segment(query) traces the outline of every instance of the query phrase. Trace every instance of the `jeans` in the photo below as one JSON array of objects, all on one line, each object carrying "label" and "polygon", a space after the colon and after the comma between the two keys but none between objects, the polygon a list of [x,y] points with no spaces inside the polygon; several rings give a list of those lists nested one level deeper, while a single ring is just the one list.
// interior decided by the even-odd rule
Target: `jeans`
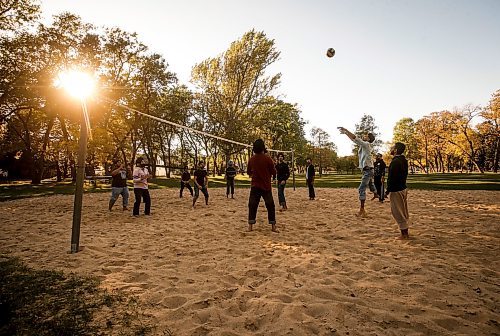
[{"label": "jeans", "polygon": [[309,194],[309,198],[315,198],[315,192],[314,187],[313,180],[306,180],[306,183],[308,187]]},{"label": "jeans", "polygon": [[183,192],[184,188],[187,188],[190,192],[191,196],[193,196],[193,190],[189,183],[190,182],[185,182],[181,181],[180,184],[181,182],[180,191],[180,197],[182,197]]},{"label": "jeans", "polygon": [[280,205],[284,205],[286,203],[285,194],[284,194],[286,183],[285,184],[281,184],[282,181],[278,181],[278,197],[279,203]]},{"label": "jeans", "polygon": [[[200,189],[196,183],[195,182],[194,188],[194,192],[193,205],[195,204],[199,196]],[[209,196],[208,191],[205,185],[203,185],[201,189],[201,191],[203,194],[204,195],[206,204],[208,204],[208,202]]]},{"label": "jeans", "polygon": [[133,209],[133,215],[135,216],[139,215],[139,209],[141,201],[141,197],[142,198],[145,204],[145,215],[150,215],[151,200],[150,196],[149,191],[148,189],[136,188],[134,188],[135,201]]},{"label": "jeans", "polygon": [[360,185],[358,189],[359,193],[359,200],[364,201],[362,200],[366,200],[366,189],[368,186],[371,192],[375,192],[376,191],[373,183],[373,178],[374,172],[373,168],[369,168],[371,169],[363,169],[363,174],[362,179]]},{"label": "jeans", "polygon": [[123,201],[123,207],[127,207],[128,206],[129,196],[129,192],[128,187],[112,187],[112,192],[110,200],[110,204],[113,205],[116,201],[120,195],[122,195]]},{"label": "jeans", "polygon": [[231,192],[231,195],[234,195],[234,178],[227,178],[226,185],[227,186],[226,191],[226,195],[229,195]]},{"label": "jeans", "polygon": [[264,200],[265,204],[268,214],[268,218],[269,224],[276,224],[274,198],[273,200],[272,190],[267,191],[256,187],[251,187],[248,208],[249,206],[248,224],[255,224],[257,212],[261,196]]}]

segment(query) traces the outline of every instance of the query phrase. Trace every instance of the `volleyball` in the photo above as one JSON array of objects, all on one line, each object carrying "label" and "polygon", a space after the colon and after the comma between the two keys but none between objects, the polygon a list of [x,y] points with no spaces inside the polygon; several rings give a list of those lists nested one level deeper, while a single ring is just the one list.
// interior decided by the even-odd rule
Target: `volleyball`
[{"label": "volleyball", "polygon": [[333,48],[329,48],[326,53],[326,55],[330,58],[334,56],[335,54],[335,50]]}]

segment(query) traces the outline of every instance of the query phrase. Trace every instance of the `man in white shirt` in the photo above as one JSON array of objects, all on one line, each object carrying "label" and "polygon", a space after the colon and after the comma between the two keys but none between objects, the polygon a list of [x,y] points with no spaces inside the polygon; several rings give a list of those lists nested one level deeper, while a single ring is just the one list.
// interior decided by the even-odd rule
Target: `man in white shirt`
[{"label": "man in white shirt", "polygon": [[359,190],[360,210],[357,216],[360,217],[368,217],[365,210],[366,192],[366,188],[369,187],[370,191],[374,193],[374,198],[378,197],[373,183],[374,167],[372,157],[372,144],[376,137],[371,133],[365,133],[361,139],[343,127],[338,127],[340,133],[346,135],[355,143],[359,146],[358,154],[359,162],[359,167],[362,171],[363,175],[360,185],[358,189]]},{"label": "man in white shirt", "polygon": [[134,192],[135,197],[135,201],[133,209],[133,216],[139,216],[139,210],[141,201],[141,197],[144,201],[145,205],[145,215],[150,215],[151,200],[148,188],[148,179],[152,177],[147,168],[148,163],[147,159],[143,157],[139,157],[136,161],[136,166],[133,172]]}]

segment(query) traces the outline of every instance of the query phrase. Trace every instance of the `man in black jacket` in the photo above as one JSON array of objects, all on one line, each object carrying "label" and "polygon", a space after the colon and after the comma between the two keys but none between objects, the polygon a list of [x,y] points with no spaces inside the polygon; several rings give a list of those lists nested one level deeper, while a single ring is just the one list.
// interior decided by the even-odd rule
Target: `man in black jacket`
[{"label": "man in black jacket", "polygon": [[386,194],[390,195],[391,211],[393,217],[399,226],[401,233],[401,239],[409,239],[408,227],[409,225],[409,214],[407,202],[407,188],[406,183],[408,172],[408,163],[403,154],[405,149],[405,145],[397,141],[391,150],[391,154],[394,155],[389,167],[387,183],[387,190]]},{"label": "man in black jacket", "polygon": [[378,194],[379,198],[379,202],[383,202],[384,198],[384,191],[383,191],[385,175],[387,166],[382,157],[382,154],[379,153],[376,155],[376,159],[374,163],[374,182],[377,193],[373,195],[373,199],[376,199]]},{"label": "man in black jacket", "polygon": [[278,163],[276,166],[277,175],[276,176],[278,188],[278,195],[279,203],[282,208],[281,210],[287,210],[286,200],[284,192],[286,184],[286,182],[290,176],[290,172],[288,164],[284,160],[284,154],[279,152],[278,157]]},{"label": "man in black jacket", "polygon": [[183,192],[184,188],[187,188],[192,196],[193,196],[193,190],[190,184],[191,176],[188,170],[188,166],[185,166],[181,177],[180,192],[180,198],[184,197],[183,196]]},{"label": "man in black jacket", "polygon": [[235,177],[237,174],[236,168],[234,166],[234,162],[230,160],[226,169],[225,175],[226,181],[226,197],[228,198],[230,192],[231,194],[231,198],[234,199],[234,181]]},{"label": "man in black jacket", "polygon": [[314,201],[315,197],[314,183],[315,175],[315,168],[313,164],[312,165],[312,160],[311,158],[307,158],[306,163],[307,161],[306,174],[306,183],[308,187],[309,193],[309,199]]}]

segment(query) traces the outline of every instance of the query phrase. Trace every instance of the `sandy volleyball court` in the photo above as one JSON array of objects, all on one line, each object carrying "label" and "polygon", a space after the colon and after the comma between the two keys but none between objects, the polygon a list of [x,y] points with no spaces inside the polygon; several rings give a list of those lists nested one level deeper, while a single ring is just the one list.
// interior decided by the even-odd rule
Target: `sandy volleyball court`
[{"label": "sandy volleyball court", "polygon": [[100,277],[107,288],[118,288],[137,295],[145,302],[147,313],[153,314],[159,336],[167,329],[174,335],[500,335],[500,191],[411,191],[409,205],[414,224],[410,227],[411,240],[406,242],[395,240],[399,232],[390,215],[389,203],[368,202],[369,219],[356,219],[356,189],[319,189],[317,201],[307,201],[307,189],[287,190],[289,211],[277,215],[279,234],[272,233],[266,219],[265,207],[260,206],[255,232],[246,232],[248,190],[237,189],[237,200],[226,200],[223,189],[211,189],[211,204],[207,207],[199,201],[197,210],[190,210],[190,197],[178,199],[178,189],[152,190],[152,216],[136,218],[120,210],[121,199],[112,213],[107,211],[108,194],[85,194],[81,241],[85,251],[69,255],[73,196],[56,196],[19,200],[0,203],[0,252],[19,257],[31,266],[71,271]]}]

